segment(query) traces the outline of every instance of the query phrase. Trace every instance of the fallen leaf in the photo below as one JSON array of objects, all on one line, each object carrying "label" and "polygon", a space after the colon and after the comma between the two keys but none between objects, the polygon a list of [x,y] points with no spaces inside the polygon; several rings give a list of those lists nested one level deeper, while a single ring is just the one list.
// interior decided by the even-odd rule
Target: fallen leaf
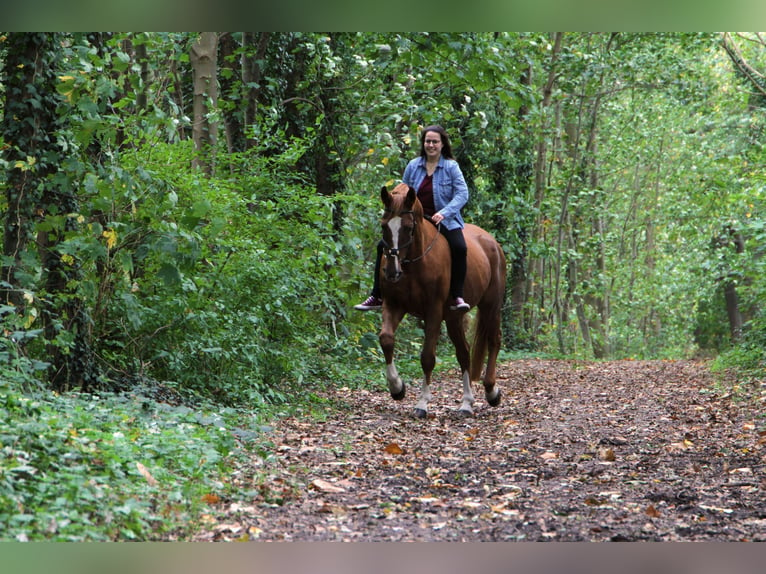
[{"label": "fallen leaf", "polygon": [[247,529],[247,533],[241,537],[240,541],[247,541],[254,538],[258,538],[263,532],[263,530],[256,526],[251,526]]},{"label": "fallen leaf", "polygon": [[550,451],[548,451],[540,455],[542,459],[547,460],[552,460],[558,458],[558,454]]},{"label": "fallen leaf", "polygon": [[222,532],[227,531],[233,534],[237,534],[242,530],[242,526],[239,524],[217,524],[213,529],[218,532]]},{"label": "fallen leaf", "polygon": [[601,497],[607,497],[611,499],[612,500],[616,500],[622,497],[622,493],[618,491],[604,491],[599,493],[600,498]]},{"label": "fallen leaf", "polygon": [[207,493],[202,496],[202,501],[208,504],[216,504],[220,502],[220,497],[217,495],[213,493]]},{"label": "fallen leaf", "polygon": [[136,466],[139,472],[146,480],[151,486],[157,486],[158,482],[152,475],[146,467],[140,462],[136,462]]},{"label": "fallen leaf", "polygon": [[601,444],[607,444],[617,446],[621,446],[626,445],[630,442],[625,437],[621,436],[615,436],[613,437],[607,437],[600,440]]},{"label": "fallen leaf", "polygon": [[700,504],[699,507],[702,509],[707,510],[724,513],[725,514],[730,514],[734,512],[733,509],[725,508],[718,507],[714,506]]},{"label": "fallen leaf", "polygon": [[343,493],[347,491],[342,487],[322,479],[315,479],[311,484],[317,489],[323,492],[328,493]]},{"label": "fallen leaf", "polygon": [[598,450],[598,456],[599,460],[611,462],[617,460],[613,449],[609,448],[602,448]]},{"label": "fallen leaf", "polygon": [[644,510],[645,514],[651,517],[656,518],[660,518],[661,514],[656,508],[654,505],[650,505]]},{"label": "fallen leaf", "polygon": [[325,514],[332,514],[336,516],[346,515],[346,509],[342,506],[325,503],[318,508],[317,512]]},{"label": "fallen leaf", "polygon": [[399,455],[404,453],[404,450],[396,443],[389,443],[384,449],[386,453],[394,455]]}]

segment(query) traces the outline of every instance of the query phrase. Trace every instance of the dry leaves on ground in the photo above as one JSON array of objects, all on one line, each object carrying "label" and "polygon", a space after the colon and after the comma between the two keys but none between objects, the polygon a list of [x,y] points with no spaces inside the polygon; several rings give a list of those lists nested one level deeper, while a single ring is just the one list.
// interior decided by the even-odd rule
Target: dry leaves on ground
[{"label": "dry leaves on ground", "polygon": [[766,517],[764,461],[766,437],[760,413],[764,390],[760,383],[741,383],[736,393],[715,384],[703,363],[665,361],[589,363],[532,360],[511,362],[500,369],[504,400],[496,409],[481,403],[474,418],[457,416],[461,391],[457,372],[434,384],[431,415],[423,421],[411,416],[417,393],[413,390],[402,403],[391,400],[381,376],[379,392],[329,388],[326,393],[336,407],[322,420],[291,418],[276,421],[269,438],[277,447],[272,461],[254,460],[259,483],[249,484],[255,474],[243,468],[237,477],[243,492],[259,492],[246,503],[220,500],[195,540],[376,541],[595,541],[766,540]]}]

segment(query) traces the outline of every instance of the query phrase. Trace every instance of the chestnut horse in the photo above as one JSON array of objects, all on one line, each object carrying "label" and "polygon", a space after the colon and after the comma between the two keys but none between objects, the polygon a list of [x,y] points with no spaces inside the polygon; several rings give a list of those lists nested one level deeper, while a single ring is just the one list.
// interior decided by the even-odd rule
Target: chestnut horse
[{"label": "chestnut horse", "polygon": [[430,394],[431,377],[435,364],[437,343],[440,336],[442,321],[446,321],[448,335],[455,347],[456,355],[462,373],[463,395],[459,413],[472,416],[474,401],[471,383],[480,379],[485,355],[487,360],[483,381],[486,400],[492,406],[497,406],[501,399],[501,391],[496,385],[496,361],[501,342],[501,313],[505,291],[506,263],[502,248],[490,234],[475,225],[466,225],[463,231],[467,247],[467,273],[464,292],[465,300],[477,308],[474,340],[471,351],[465,335],[465,311],[450,311],[450,291],[451,256],[448,243],[436,226],[424,219],[423,210],[414,189],[402,183],[389,192],[384,185],[381,190],[381,198],[385,207],[382,222],[384,257],[381,263],[382,324],[379,339],[386,363],[386,377],[391,395],[396,401],[405,398],[406,386],[398,374],[393,358],[395,333],[406,313],[424,320],[425,336],[420,358],[424,376],[420,396],[415,408],[415,416],[426,417]]}]

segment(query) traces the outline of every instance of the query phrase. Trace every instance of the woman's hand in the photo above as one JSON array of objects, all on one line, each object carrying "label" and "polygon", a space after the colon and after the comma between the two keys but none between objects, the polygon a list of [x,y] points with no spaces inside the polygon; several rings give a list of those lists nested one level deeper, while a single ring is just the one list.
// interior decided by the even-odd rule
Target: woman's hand
[{"label": "woman's hand", "polygon": [[431,221],[435,224],[437,225],[445,218],[442,214],[437,212],[431,217]]}]

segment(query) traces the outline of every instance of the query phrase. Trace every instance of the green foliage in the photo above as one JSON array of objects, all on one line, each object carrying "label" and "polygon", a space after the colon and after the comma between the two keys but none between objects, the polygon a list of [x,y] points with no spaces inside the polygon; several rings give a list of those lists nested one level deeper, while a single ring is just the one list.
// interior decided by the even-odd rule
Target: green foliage
[{"label": "green foliage", "polygon": [[123,361],[116,370],[138,372],[177,387],[182,392],[213,396],[223,402],[284,402],[290,384],[323,375],[328,367],[324,352],[337,346],[339,321],[345,313],[345,302],[336,295],[344,291],[342,272],[348,273],[347,246],[333,236],[329,203],[279,173],[280,160],[288,161],[294,150],[287,149],[283,160],[274,157],[264,160],[249,152],[238,159],[237,176],[202,181],[185,168],[189,156],[178,156],[178,145],[162,150],[155,146],[151,163],[137,155],[135,160],[171,186],[173,199],[160,222],[147,214],[161,207],[148,199],[130,219],[153,223],[149,230],[119,233],[115,251],[121,249],[121,237],[143,236],[142,242],[134,247],[134,261],[140,252],[142,274],[120,284],[105,315],[104,329],[111,334],[101,344],[110,361]]},{"label": "green foliage", "polygon": [[[28,97],[4,100],[3,211],[14,205],[8,187],[40,174],[23,216],[27,236],[47,247],[6,254],[3,265],[15,265],[14,282],[0,285],[12,295],[1,307],[0,373],[7,430],[1,433],[0,509],[7,538],[95,540],[149,539],[200,511],[200,494],[221,487],[233,446],[230,434],[183,408],[162,406],[129,394],[132,388],[168,389],[187,399],[268,412],[272,404],[302,403],[318,385],[383,386],[378,314],[349,311],[369,291],[380,210],[378,188],[400,178],[406,162],[417,153],[419,129],[430,122],[445,125],[472,192],[465,216],[496,234],[507,254],[518,308],[505,308],[506,361],[531,348],[557,356],[672,357],[724,350],[720,364],[763,373],[766,219],[764,122],[712,34],[567,33],[555,54],[552,33],[310,33],[231,35],[234,48],[219,78],[225,89],[211,117],[228,121],[210,178],[192,169],[190,33],[62,34],[45,54],[49,84]],[[96,395],[46,396],[52,352],[78,360],[93,357]],[[420,323],[407,319],[397,333],[398,364],[405,378],[419,379]],[[7,119],[42,108],[55,128],[40,134],[50,149],[39,158],[21,143],[30,124]],[[722,285],[735,285],[746,321],[742,341],[730,341]],[[1,87],[5,96],[22,93],[30,78],[19,72]],[[23,40],[52,44],[46,35],[14,36],[2,48],[5,56]],[[47,280],[51,260],[66,273],[65,289]],[[455,366],[447,341],[440,346],[439,369]],[[743,56],[758,66],[763,58],[755,43]],[[258,68],[248,84],[240,73],[244,63]],[[136,461],[167,489],[148,484]],[[72,311],[88,319],[75,325]]]},{"label": "green foliage", "polygon": [[717,356],[713,364],[713,370],[718,371],[730,370],[735,372],[740,379],[749,378],[755,380],[762,380],[766,374],[766,313],[761,309],[758,314],[747,325],[741,341],[735,345],[731,345],[722,350],[721,354]]},{"label": "green foliage", "polygon": [[[51,345],[70,355],[79,347],[63,315],[43,339],[40,331],[45,301],[62,307],[81,299],[88,309],[102,386],[119,386],[120,380],[159,379],[188,393],[214,396],[224,401],[278,402],[286,399],[294,382],[332,374],[346,361],[374,354],[374,319],[347,312],[350,302],[369,289],[372,256],[377,239],[378,187],[400,177],[405,162],[416,153],[418,128],[435,121],[447,126],[472,191],[465,217],[488,228],[499,238],[525,293],[517,318],[506,305],[507,343],[588,354],[582,325],[591,324],[590,340],[614,356],[662,356],[693,352],[693,330],[710,341],[722,338],[718,283],[723,276],[739,277],[740,294],[751,310],[759,307],[762,270],[756,248],[737,258],[708,246],[725,224],[744,233],[754,246],[760,235],[762,128],[746,108],[747,94],[736,92],[730,66],[715,34],[564,34],[560,53],[553,55],[553,34],[430,33],[278,33],[262,36],[233,33],[229,65],[219,71],[227,89],[214,115],[250,121],[231,150],[221,138],[216,176],[208,179],[190,170],[188,52],[194,34],[100,34],[62,35],[56,99],[61,123],[56,136],[66,155],[55,178],[57,187],[77,189],[77,213],[49,210],[33,231],[56,239],[55,255],[72,268],[68,293],[49,292],[41,282],[41,262],[28,253],[16,276],[32,298],[8,328],[36,333],[5,350],[17,377],[39,374]],[[257,66],[257,82],[246,85],[235,64],[243,57]],[[547,109],[541,105],[543,85],[554,76]],[[534,165],[539,149],[548,150],[547,165]],[[249,119],[243,106],[255,103],[259,113]],[[598,146],[588,147],[585,133],[596,134]]]},{"label": "green foliage", "polygon": [[191,408],[157,403],[143,396],[106,394],[53,396],[39,393],[23,395],[4,385],[0,394],[0,413],[4,422],[0,438],[0,528],[3,540],[68,541],[151,540],[173,531],[182,536],[193,527],[193,519],[203,511],[210,496],[223,497],[228,495],[231,469],[238,449],[235,433],[257,436],[258,430],[255,420],[240,412],[225,409]]}]

